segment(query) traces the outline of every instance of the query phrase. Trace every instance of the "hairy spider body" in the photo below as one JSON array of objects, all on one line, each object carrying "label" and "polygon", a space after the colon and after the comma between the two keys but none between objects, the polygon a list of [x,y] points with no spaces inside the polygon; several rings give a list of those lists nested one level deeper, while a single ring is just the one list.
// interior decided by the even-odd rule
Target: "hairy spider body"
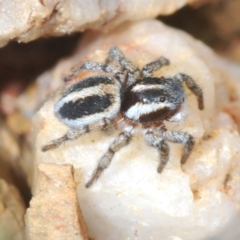
[{"label": "hairy spider body", "polygon": [[163,121],[172,117],[179,110],[178,108],[184,101],[185,97],[185,93],[183,88],[179,81],[174,80],[170,78],[166,78],[162,77],[160,78],[148,77],[138,81],[134,84],[129,87],[126,92],[122,104],[122,110],[126,118],[134,122],[139,123],[147,123]]},{"label": "hairy spider body", "polygon": [[163,122],[165,121],[180,121],[184,115],[181,111],[183,105],[185,101],[185,92],[182,84],[184,83],[198,99],[198,107],[201,111],[204,107],[202,90],[189,75],[180,73],[172,77],[153,77],[153,72],[158,70],[165,65],[169,65],[169,61],[165,58],[161,57],[147,64],[140,70],[128,59],[124,55],[118,47],[112,47],[109,52],[105,63],[93,62],[86,62],[82,65],[74,69],[71,74],[64,78],[66,82],[77,76],[82,70],[101,71],[112,74],[112,76],[96,76],[87,78],[69,88],[55,105],[54,112],[60,121],[70,127],[66,134],[59,138],[51,141],[48,145],[43,146],[42,151],[46,151],[57,147],[66,141],[76,139],[82,135],[94,129],[101,129],[105,131],[111,126],[114,121],[118,121],[118,118],[121,112],[126,126],[110,145],[107,151],[100,159],[97,166],[90,179],[86,184],[86,187],[90,187],[100,176],[105,169],[109,166],[116,152],[126,145],[131,141],[135,126],[141,124],[144,136],[147,144],[154,147],[158,150],[160,158],[159,165],[157,170],[160,174],[169,160],[169,147],[166,141],[184,144],[180,163],[184,164],[191,153],[194,146],[194,139],[189,133],[167,130]]},{"label": "hairy spider body", "polygon": [[65,124],[70,127],[76,129],[80,129],[88,125],[95,124],[104,120],[105,119],[111,120],[115,119],[120,110],[121,102],[121,87],[120,83],[116,82],[112,77],[102,76],[97,76],[84,79],[71,87],[66,91],[62,97],[56,104],[54,108],[54,112],[57,117]]}]

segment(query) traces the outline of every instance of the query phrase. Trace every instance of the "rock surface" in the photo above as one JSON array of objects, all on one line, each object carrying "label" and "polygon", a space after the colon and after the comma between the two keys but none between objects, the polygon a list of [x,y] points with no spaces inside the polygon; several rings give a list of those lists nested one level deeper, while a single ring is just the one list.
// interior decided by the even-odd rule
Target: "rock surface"
[{"label": "rock surface", "polygon": [[25,206],[21,197],[18,191],[14,186],[9,184],[2,179],[0,179],[0,239],[5,240],[11,239],[12,240],[25,240],[25,226],[24,222]]},{"label": "rock surface", "polygon": [[73,178],[73,168],[69,165],[62,165],[62,166],[51,164],[39,164],[37,168],[37,175],[33,198],[30,203],[30,209],[28,209],[26,217],[27,227],[27,239],[34,240],[40,239],[43,240],[64,240],[68,239],[75,240],[86,240],[88,239],[86,231],[86,227],[81,214],[77,201],[75,188],[75,184]]},{"label": "rock surface", "polygon": [[87,29],[104,29],[111,28],[123,22],[127,21],[143,19],[155,17],[160,14],[164,15],[172,13],[188,3],[194,2],[194,0],[141,0],[119,1],[115,0],[110,2],[105,0],[98,1],[98,0],[87,1],[81,0],[57,0],[37,0],[13,0],[11,1],[2,1],[0,11],[0,46],[3,46],[11,40],[15,39],[21,42],[28,42],[37,38],[48,35],[56,36],[69,34],[73,32],[80,31]]},{"label": "rock surface", "polygon": [[[116,45],[136,64],[140,67],[162,55],[166,57],[171,61],[171,65],[156,72],[155,76],[169,76],[182,72],[192,76],[203,90],[206,108],[202,111],[198,110],[196,99],[187,89],[186,110],[187,114],[185,120],[181,123],[166,123],[167,128],[177,131],[183,131],[191,133],[196,138],[196,145],[192,154],[184,166],[180,167],[180,153],[182,146],[177,144],[170,144],[170,160],[162,174],[157,174],[158,155],[155,149],[146,145],[140,130],[136,134],[130,144],[116,154],[111,165],[90,189],[86,189],[84,185],[91,175],[96,166],[98,159],[103,155],[114,138],[122,129],[117,130],[111,135],[106,135],[100,131],[92,132],[74,141],[66,143],[54,150],[46,152],[41,152],[41,147],[50,141],[64,135],[68,128],[59,121],[53,114],[53,107],[60,96],[74,81],[64,85],[40,110],[35,117],[36,163],[73,164],[77,186],[78,200],[88,227],[90,237],[99,240],[140,239],[182,239],[186,240],[200,239],[219,230],[235,216],[239,208],[240,198],[239,190],[240,186],[240,157],[239,148],[240,140],[237,123],[228,107],[234,103],[239,107],[240,85],[238,81],[240,74],[240,67],[222,59],[214,54],[210,49],[181,31],[172,29],[154,20],[148,20],[124,25],[107,34],[88,33],[83,39],[75,56],[71,59],[61,62],[52,73],[44,74],[44,81],[50,80],[48,86],[53,90],[64,83],[58,78],[65,74],[70,68],[87,60],[104,61],[109,48]],[[81,73],[76,81],[89,75],[94,73]],[[41,185],[35,185],[39,190]]]}]

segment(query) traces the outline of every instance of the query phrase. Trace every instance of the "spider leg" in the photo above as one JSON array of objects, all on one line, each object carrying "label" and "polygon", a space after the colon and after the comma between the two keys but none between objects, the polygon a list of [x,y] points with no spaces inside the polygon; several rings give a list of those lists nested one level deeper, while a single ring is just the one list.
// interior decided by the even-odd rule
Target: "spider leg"
[{"label": "spider leg", "polygon": [[64,79],[65,82],[69,81],[78,75],[81,71],[86,70],[95,71],[99,71],[109,73],[113,73],[115,74],[121,72],[121,67],[117,66],[113,64],[109,64],[96,62],[85,62],[85,63],[81,65],[74,68],[69,75],[67,75]]},{"label": "spider leg", "polygon": [[53,140],[48,144],[43,146],[42,149],[43,152],[54,149],[58,147],[63,143],[67,141],[74,140],[87,133],[91,131],[96,129],[100,129],[105,132],[108,133],[109,133],[112,131],[113,127],[112,121],[110,119],[104,118],[99,122],[95,124],[84,126],[83,128],[79,129],[72,129],[68,130],[66,134],[59,138]]},{"label": "spider leg", "polygon": [[158,173],[161,173],[167,163],[169,159],[169,147],[167,143],[166,143],[162,137],[154,133],[153,132],[152,130],[148,130],[144,133],[146,142],[151,146],[155,147],[158,149],[160,156],[160,161],[157,169]]},{"label": "spider leg", "polygon": [[201,111],[202,110],[204,109],[204,105],[203,94],[202,90],[195,82],[191,77],[185,74],[181,73],[178,73],[174,78],[181,82],[185,82],[187,86],[193,93],[197,98],[198,102],[198,107]]},{"label": "spider leg", "polygon": [[88,132],[89,132],[89,128],[90,127],[86,126],[85,127],[79,130],[74,129],[70,129],[66,134],[59,138],[53,140],[48,144],[43,146],[41,150],[44,152],[50,150],[54,149],[58,147],[63,143],[70,140],[74,140],[78,138],[84,134]]},{"label": "spider leg", "polygon": [[128,86],[136,82],[136,80],[140,78],[140,72],[139,68],[136,67],[133,62],[126,58],[122,51],[117,47],[116,46],[111,48],[108,54],[108,57],[106,61],[112,63],[110,62],[116,61],[122,68],[122,70],[127,72],[127,86]]},{"label": "spider leg", "polygon": [[166,140],[171,142],[184,144],[182,152],[181,160],[181,164],[184,164],[190,155],[194,147],[195,143],[194,138],[189,133],[183,132],[170,131],[166,131],[162,133],[163,136]]},{"label": "spider leg", "polygon": [[109,147],[109,149],[107,151],[101,158],[96,169],[94,171],[91,177],[85,186],[87,188],[91,187],[94,182],[100,177],[103,172],[110,164],[113,158],[115,153],[125,146],[128,145],[131,140],[132,135],[130,132],[126,131],[125,131],[121,133],[120,133],[111,144]]},{"label": "spider leg", "polygon": [[164,66],[166,66],[170,64],[170,61],[167,59],[163,57],[161,57],[156,60],[149,63],[144,66],[143,65],[142,73],[143,77],[152,77],[153,71],[157,71],[158,70]]}]

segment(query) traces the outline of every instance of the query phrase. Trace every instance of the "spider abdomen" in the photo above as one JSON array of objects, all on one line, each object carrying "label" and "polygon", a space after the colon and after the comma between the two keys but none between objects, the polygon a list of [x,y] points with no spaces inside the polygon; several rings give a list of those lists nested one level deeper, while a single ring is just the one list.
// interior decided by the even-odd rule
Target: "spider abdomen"
[{"label": "spider abdomen", "polygon": [[130,120],[134,122],[141,123],[148,123],[158,121],[162,121],[172,117],[178,110],[180,106],[184,101],[184,97],[185,95],[183,87],[180,83],[173,82],[173,80],[169,78],[159,78],[149,77],[141,80],[132,85],[126,90],[122,104],[122,110],[125,117]]},{"label": "spider abdomen", "polygon": [[105,76],[97,76],[93,77],[90,77],[83,80],[74,85],[64,93],[63,97],[55,104],[54,111],[55,115],[65,124],[70,127],[77,129],[79,129],[85,126],[97,123],[98,122],[105,118],[106,119],[111,120],[115,118],[119,111],[121,102],[120,97],[121,88],[113,78]]}]

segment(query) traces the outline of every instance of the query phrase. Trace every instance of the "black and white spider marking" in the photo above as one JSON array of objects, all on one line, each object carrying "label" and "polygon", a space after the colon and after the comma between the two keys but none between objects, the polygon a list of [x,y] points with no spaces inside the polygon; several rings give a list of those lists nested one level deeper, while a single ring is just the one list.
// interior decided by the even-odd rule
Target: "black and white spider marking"
[{"label": "black and white spider marking", "polygon": [[141,124],[147,144],[158,149],[160,157],[157,170],[160,174],[169,160],[169,147],[166,141],[184,144],[180,163],[184,164],[194,148],[194,139],[188,132],[171,131],[166,129],[163,121],[180,121],[183,117],[182,111],[182,106],[185,100],[185,92],[182,85],[184,82],[187,86],[197,98],[198,102],[198,107],[201,111],[204,107],[203,94],[201,89],[190,76],[183,73],[170,77],[154,77],[152,72],[158,70],[165,65],[169,65],[169,61],[165,58],[161,57],[147,64],[140,70],[128,59],[124,55],[118,47],[112,47],[109,52],[105,63],[93,62],[86,62],[82,65],[74,69],[65,79],[66,82],[76,77],[82,70],[99,71],[110,73],[110,76],[102,75],[89,77],[75,84],[66,91],[61,98],[55,105],[54,112],[58,119],[70,128],[65,135],[52,141],[43,147],[41,151],[45,151],[56,148],[65,141],[76,139],[82,135],[94,129],[108,130],[114,121],[118,121],[120,114],[127,125],[122,132],[116,137],[100,160],[90,179],[86,184],[86,187],[90,187],[100,176],[105,169],[110,165],[115,153],[125,146],[131,141],[135,126]]}]

